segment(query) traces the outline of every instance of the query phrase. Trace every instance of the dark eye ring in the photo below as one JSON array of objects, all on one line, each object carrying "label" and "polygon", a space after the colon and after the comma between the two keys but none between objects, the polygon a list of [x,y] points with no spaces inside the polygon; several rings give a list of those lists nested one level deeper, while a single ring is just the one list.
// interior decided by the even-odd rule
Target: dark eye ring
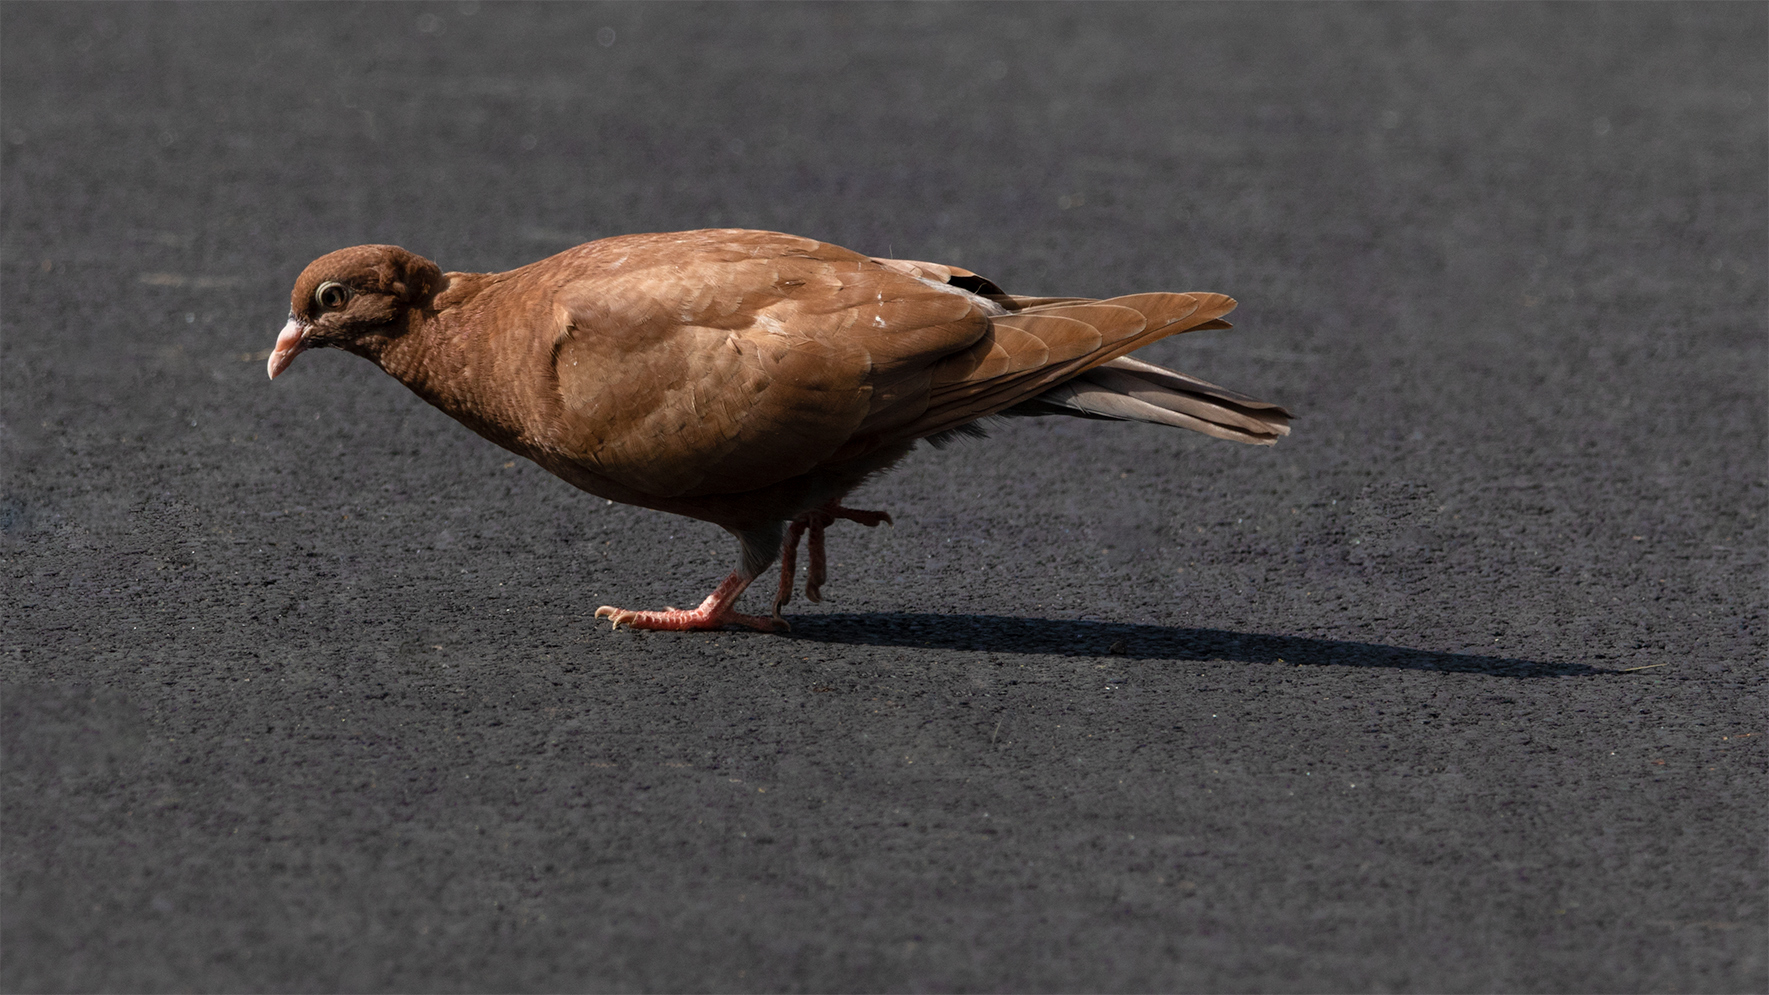
[{"label": "dark eye ring", "polygon": [[328,281],[317,288],[313,298],[320,307],[333,310],[341,308],[352,298],[352,291],[346,285],[333,281]]}]

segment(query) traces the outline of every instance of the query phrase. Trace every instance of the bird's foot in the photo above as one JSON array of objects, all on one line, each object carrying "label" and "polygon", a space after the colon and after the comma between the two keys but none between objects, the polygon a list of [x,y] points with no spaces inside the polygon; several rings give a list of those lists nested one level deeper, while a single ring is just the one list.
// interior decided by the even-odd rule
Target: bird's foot
[{"label": "bird's foot", "polygon": [[878,511],[870,511],[846,508],[832,502],[823,509],[812,513],[807,540],[808,562],[804,594],[814,603],[821,601],[821,586],[827,577],[823,530],[837,519],[853,521],[870,528],[882,523],[895,525],[889,513]]},{"label": "bird's foot", "polygon": [[635,629],[678,631],[719,629],[731,624],[738,624],[763,632],[780,631],[791,628],[784,619],[741,614],[727,608],[721,611],[671,609],[660,611],[627,610],[603,605],[596,612],[598,618],[608,617],[616,630],[623,625]]},{"label": "bird's foot", "polygon": [[790,630],[790,625],[776,613],[773,618],[740,614],[732,606],[753,578],[746,578],[734,572],[695,610],[669,609],[661,611],[636,611],[607,606],[598,607],[596,618],[609,618],[616,630],[623,625],[636,629],[678,631],[718,629],[733,624],[742,625],[763,632]]},{"label": "bird's foot", "polygon": [[843,507],[833,501],[821,508],[803,513],[793,520],[782,543],[781,556],[781,578],[774,606],[774,618],[781,621],[780,608],[790,601],[795,570],[797,547],[801,536],[805,537],[809,559],[804,593],[813,603],[821,601],[821,586],[827,578],[824,530],[837,519],[853,521],[868,527],[874,527],[881,523],[894,524],[892,517],[886,512],[861,510]]}]

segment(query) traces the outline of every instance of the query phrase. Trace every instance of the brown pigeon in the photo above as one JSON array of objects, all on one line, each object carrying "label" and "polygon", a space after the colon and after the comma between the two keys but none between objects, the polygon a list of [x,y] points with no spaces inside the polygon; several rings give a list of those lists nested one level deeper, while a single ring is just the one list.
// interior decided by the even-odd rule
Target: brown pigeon
[{"label": "brown pigeon", "polygon": [[[1221,328],[1234,300],[1212,293],[1146,293],[1103,300],[1015,296],[963,268],[922,262],[874,258],[816,240],[771,232],[729,229],[608,237],[504,273],[443,273],[434,263],[396,246],[365,245],[325,254],[302,271],[267,369],[273,379],[307,348],[334,347],[357,353],[472,430],[599,497],[712,522],[737,536],[743,553],[737,567],[696,610],[635,611],[604,606],[596,614],[639,629],[711,629],[735,623],[766,631],[788,627],[779,610],[791,597],[798,540],[808,538],[807,597],[818,602],[825,575],[823,530],[839,518],[874,526],[889,515],[843,507],[846,494],[900,460],[923,438],[938,446],[957,436],[982,434],[975,423],[993,415],[1058,415],[1167,424],[1241,442],[1269,445],[1288,432],[1289,413],[1279,407],[1125,355],[1155,340],[1189,330]],[[771,618],[737,614],[734,603],[778,553],[782,573]]]}]

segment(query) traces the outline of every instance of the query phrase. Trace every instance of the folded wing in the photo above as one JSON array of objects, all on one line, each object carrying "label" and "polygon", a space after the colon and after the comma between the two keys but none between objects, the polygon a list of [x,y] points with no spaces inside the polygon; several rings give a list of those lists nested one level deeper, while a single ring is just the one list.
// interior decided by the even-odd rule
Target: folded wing
[{"label": "folded wing", "polygon": [[553,361],[560,409],[549,444],[566,458],[645,493],[666,497],[742,493],[998,414],[1059,414],[1156,422],[1247,442],[1268,443],[1289,430],[1283,409],[1125,356],[1154,340],[1197,328],[1219,327],[1235,301],[1218,294],[1151,293],[1102,300],[1016,297],[967,270],[932,263],[869,258],[826,243],[774,233],[726,230],[607,239],[546,262],[557,276]]}]

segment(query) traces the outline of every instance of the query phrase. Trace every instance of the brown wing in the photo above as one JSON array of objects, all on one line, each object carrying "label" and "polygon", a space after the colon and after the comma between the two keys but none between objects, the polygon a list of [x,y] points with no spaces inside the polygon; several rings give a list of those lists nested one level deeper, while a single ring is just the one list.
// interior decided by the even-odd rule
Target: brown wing
[{"label": "brown wing", "polygon": [[931,369],[944,358],[970,348],[989,331],[990,304],[968,293],[885,265],[839,247],[787,235],[732,230],[618,238],[581,247],[554,264],[569,273],[556,292],[558,329],[553,362],[563,414],[552,443],[561,454],[629,487],[665,498],[744,492],[797,476],[832,458],[873,420],[906,421],[925,411],[925,384]]}]

